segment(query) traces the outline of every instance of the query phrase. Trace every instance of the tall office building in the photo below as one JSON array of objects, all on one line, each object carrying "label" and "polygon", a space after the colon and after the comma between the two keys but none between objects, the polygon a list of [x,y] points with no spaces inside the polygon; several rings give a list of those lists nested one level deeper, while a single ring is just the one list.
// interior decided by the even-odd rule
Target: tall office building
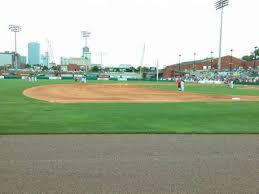
[{"label": "tall office building", "polygon": [[40,64],[40,44],[36,42],[30,42],[28,45],[28,64],[31,65],[35,65]]}]

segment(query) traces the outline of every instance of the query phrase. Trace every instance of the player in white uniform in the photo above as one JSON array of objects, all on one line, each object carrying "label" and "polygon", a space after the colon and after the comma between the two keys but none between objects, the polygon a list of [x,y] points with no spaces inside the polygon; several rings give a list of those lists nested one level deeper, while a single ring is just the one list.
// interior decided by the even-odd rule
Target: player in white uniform
[{"label": "player in white uniform", "polygon": [[234,82],[232,78],[230,81],[230,88],[234,89],[232,88],[234,88],[234,83],[232,82]]},{"label": "player in white uniform", "polygon": [[181,91],[184,91],[185,89],[185,82],[182,78],[181,80]]}]

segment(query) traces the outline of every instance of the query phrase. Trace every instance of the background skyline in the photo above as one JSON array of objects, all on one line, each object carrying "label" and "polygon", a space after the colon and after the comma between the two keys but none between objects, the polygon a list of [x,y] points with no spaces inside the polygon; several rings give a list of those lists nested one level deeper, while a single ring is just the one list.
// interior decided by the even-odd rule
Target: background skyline
[{"label": "background skyline", "polygon": [[[88,44],[92,53],[92,63],[100,63],[100,52],[104,52],[108,54],[103,55],[103,63],[105,66],[109,65],[130,64],[134,66],[139,66],[141,58],[144,42],[146,46],[144,65],[155,66],[156,60],[159,60],[160,66],[178,63],[179,59],[178,55],[182,54],[181,61],[188,61],[193,60],[193,53],[197,52],[196,59],[202,59],[210,56],[210,50],[214,52],[213,56],[218,57],[220,17],[220,11],[216,11],[214,6],[216,1],[194,0],[184,0],[175,2],[170,0],[78,0],[59,2],[48,0],[43,1],[39,0],[27,0],[23,1],[11,0],[4,3],[3,9],[0,13],[0,51],[14,51],[14,34],[9,31],[9,24],[14,24],[21,25],[22,31],[17,34],[18,52],[22,55],[27,55],[27,46],[29,42],[39,42],[41,45],[41,54],[47,50],[47,46],[46,37],[50,40],[54,54],[55,60],[59,64],[61,56],[68,57],[80,57],[82,54],[82,48],[84,44],[84,40],[81,35],[82,30],[90,31],[91,35],[88,41]],[[239,0],[230,0],[229,6],[224,9],[223,34],[222,55],[230,55],[230,49],[234,49],[233,56],[240,57],[253,51],[254,46],[258,46],[258,42],[259,28],[256,24],[256,12],[259,7],[259,2],[255,0],[247,0],[246,2]]]}]

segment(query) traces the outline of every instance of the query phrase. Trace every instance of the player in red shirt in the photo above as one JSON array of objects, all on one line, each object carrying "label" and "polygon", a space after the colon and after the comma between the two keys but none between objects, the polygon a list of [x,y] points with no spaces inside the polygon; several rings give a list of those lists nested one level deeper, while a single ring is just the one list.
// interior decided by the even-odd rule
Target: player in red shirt
[{"label": "player in red shirt", "polygon": [[180,77],[177,81],[178,91],[181,91],[181,80]]}]

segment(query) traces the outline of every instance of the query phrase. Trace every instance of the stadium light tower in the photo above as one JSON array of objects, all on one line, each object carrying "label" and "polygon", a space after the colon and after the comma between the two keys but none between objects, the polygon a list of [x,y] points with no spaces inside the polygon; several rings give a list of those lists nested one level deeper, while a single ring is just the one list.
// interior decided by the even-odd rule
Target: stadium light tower
[{"label": "stadium light tower", "polygon": [[85,38],[85,47],[87,47],[87,38],[89,38],[91,33],[87,31],[81,31],[82,36]]},{"label": "stadium light tower", "polygon": [[12,33],[13,31],[15,35],[15,60],[16,72],[18,68],[17,51],[17,42],[16,33],[21,31],[21,26],[17,25],[9,25],[9,29]]},{"label": "stadium light tower", "polygon": [[227,6],[228,6],[229,2],[229,0],[218,0],[216,3],[215,8],[216,6],[216,10],[222,9],[221,10],[221,18],[220,31],[220,35],[219,50],[219,54],[218,67],[218,71],[221,70],[221,54],[222,38],[222,32],[223,16],[223,8]]},{"label": "stadium light tower", "polygon": [[[83,56],[84,58],[88,58],[89,61],[90,59],[89,52],[89,48],[87,46],[87,40],[90,36],[91,33],[87,31],[81,31],[82,36],[85,38],[85,45],[83,49]],[[85,64],[85,73],[87,73],[87,64]]]}]

